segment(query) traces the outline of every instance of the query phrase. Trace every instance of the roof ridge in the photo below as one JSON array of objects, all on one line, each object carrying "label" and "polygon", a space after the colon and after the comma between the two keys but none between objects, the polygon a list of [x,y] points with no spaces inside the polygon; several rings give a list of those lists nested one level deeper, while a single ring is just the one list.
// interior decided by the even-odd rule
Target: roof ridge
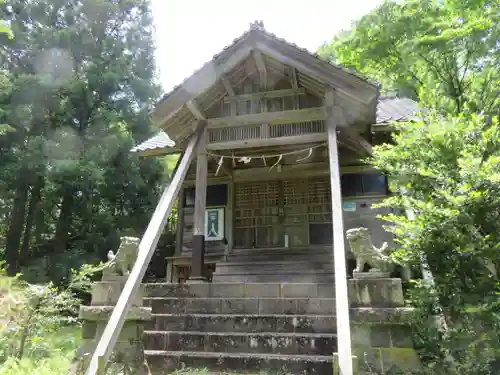
[{"label": "roof ridge", "polygon": [[202,70],[208,65],[215,62],[220,56],[253,33],[256,34],[260,33],[265,36],[273,39],[278,42],[286,44],[300,51],[304,52],[317,59],[325,63],[337,68],[362,80],[378,88],[382,87],[379,83],[351,69],[348,69],[340,64],[335,64],[320,57],[317,52],[312,52],[295,44],[277,36],[277,35],[268,31],[264,28],[263,21],[255,21],[250,24],[250,28],[238,37],[234,39],[230,44],[225,46],[221,51],[212,56],[212,58],[206,62],[199,68],[194,71],[188,76],[184,78],[182,82],[174,86],[169,92],[165,93],[162,97],[156,104],[157,105],[165,100],[176,91],[182,87],[188,80]]}]

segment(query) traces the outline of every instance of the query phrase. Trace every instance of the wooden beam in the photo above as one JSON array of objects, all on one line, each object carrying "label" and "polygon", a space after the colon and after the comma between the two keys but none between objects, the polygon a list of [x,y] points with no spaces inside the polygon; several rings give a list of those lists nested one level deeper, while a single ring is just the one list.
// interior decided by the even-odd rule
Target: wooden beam
[{"label": "wooden beam", "polygon": [[227,78],[226,76],[222,75],[220,78],[221,82],[223,85],[227,93],[230,98],[234,98],[236,96],[235,93],[235,92],[231,84]]},{"label": "wooden beam", "polygon": [[[232,178],[224,176],[210,177],[207,178],[208,184],[219,184],[230,183],[230,181],[240,182],[245,181],[259,181],[266,180],[287,179],[297,177],[298,174],[302,175],[313,176],[325,176],[329,175],[329,163],[325,162],[313,162],[294,165],[286,165],[282,166],[282,171],[278,172],[276,168],[269,172],[270,166],[245,169],[234,169]],[[376,171],[376,169],[368,165],[348,165],[340,167],[340,174],[353,173],[363,173]],[[183,185],[188,186],[195,186],[196,180],[190,175]]]},{"label": "wooden beam", "polygon": [[346,268],[346,255],[344,239],[344,233],[342,199],[340,181],[340,173],[337,140],[337,129],[334,114],[334,102],[335,94],[332,88],[325,93],[325,104],[327,116],[326,121],[328,136],[328,142],[330,173],[331,192],[332,208],[333,246],[334,282],[336,302],[337,328],[338,342],[342,344],[338,346],[339,367],[341,375],[353,375],[351,339],[348,292]]},{"label": "wooden beam", "polygon": [[225,127],[230,126],[239,126],[265,124],[277,124],[324,120],[326,116],[325,107],[313,107],[315,108],[310,108],[286,111],[272,112],[266,112],[254,114],[207,119],[209,128]]},{"label": "wooden beam", "polygon": [[125,318],[134,300],[158,242],[159,238],[163,231],[165,224],[180,190],[188,170],[189,165],[197,147],[200,137],[200,132],[206,128],[205,124],[200,122],[199,126],[191,138],[187,146],[174,178],[165,190],[152,216],[148,226],[140,242],[136,261],[129,275],[115,307],[114,308],[92,356],[85,375],[96,375],[107,362],[115,346],[116,342],[125,322]]},{"label": "wooden beam", "polygon": [[372,145],[367,141],[353,129],[349,127],[342,127],[341,130],[345,135],[362,149],[366,154],[371,155],[373,151]]},{"label": "wooden beam", "polygon": [[255,60],[256,66],[259,73],[260,81],[260,87],[266,87],[267,83],[267,79],[268,75],[267,70],[262,53],[258,50],[254,50],[253,52],[253,56]]},{"label": "wooden beam", "polygon": [[181,188],[178,196],[177,219],[177,224],[176,243],[175,254],[181,254],[182,250],[183,239],[184,225],[184,205],[185,193],[183,188]]},{"label": "wooden beam", "polygon": [[[221,76],[228,73],[250,55],[253,47],[249,46],[242,46],[221,63],[217,62],[211,62],[206,64],[198,71],[190,77],[177,89],[168,97],[157,105],[153,113],[153,120],[159,124],[163,124],[172,117],[171,112],[177,112],[182,109],[185,101],[190,100],[205,92],[217,82]],[[185,87],[189,87],[189,93],[186,94]]]},{"label": "wooden beam", "polygon": [[295,89],[286,89],[266,91],[245,94],[237,95],[233,97],[225,97],[224,102],[228,103],[234,100],[239,101],[243,101],[264,99],[268,99],[285,97],[289,96],[304,95],[307,91],[303,88],[297,88]]},{"label": "wooden beam", "polygon": [[231,253],[234,246],[234,233],[235,223],[234,210],[236,198],[235,191],[234,180],[232,177],[228,184],[228,203],[226,209],[226,236],[227,246],[226,250],[227,254]]},{"label": "wooden beam", "polygon": [[[365,89],[357,90],[357,87],[361,88],[363,86],[359,83],[359,78],[353,77],[350,81],[346,72],[341,72],[341,70],[336,74],[327,73],[322,69],[312,67],[298,60],[288,56],[286,56],[265,44],[261,42],[256,42],[256,48],[265,54],[277,60],[283,64],[290,66],[305,74],[310,76],[322,82],[332,85],[337,85],[336,89],[342,94],[352,99],[366,103],[370,102],[376,97],[376,88],[373,86],[373,94],[367,95],[367,91]],[[359,96],[364,93],[363,97]],[[369,84],[367,82],[365,86]]]},{"label": "wooden beam", "polygon": [[236,116],[237,114],[237,104],[235,92],[230,82],[226,77],[225,75],[222,75],[220,79],[228,95],[228,97],[223,99],[230,101],[230,112],[231,116]]},{"label": "wooden beam", "polygon": [[206,206],[207,184],[208,166],[206,150],[208,139],[208,132],[206,126],[200,135],[200,140],[198,146],[198,152],[196,164],[195,204],[193,222],[193,249],[191,271],[190,279],[195,280],[204,280],[205,232],[205,216]]},{"label": "wooden beam", "polygon": [[198,120],[205,120],[206,118],[205,114],[203,112],[199,107],[194,98],[186,103],[187,108],[190,110],[194,117]]},{"label": "wooden beam", "polygon": [[298,81],[296,71],[296,69],[292,67],[289,67],[289,71],[292,88],[297,89],[298,89]]},{"label": "wooden beam", "polygon": [[139,157],[161,156],[171,155],[175,154],[179,154],[183,152],[181,149],[177,148],[163,147],[165,148],[152,149],[154,150],[140,151],[135,152],[132,154],[136,154]]},{"label": "wooden beam", "polygon": [[218,142],[210,143],[208,147],[209,150],[230,150],[243,149],[264,146],[283,146],[317,142],[326,141],[327,137],[326,133],[314,133],[312,134],[307,134],[303,135],[279,137],[267,138],[261,138],[245,140]]}]

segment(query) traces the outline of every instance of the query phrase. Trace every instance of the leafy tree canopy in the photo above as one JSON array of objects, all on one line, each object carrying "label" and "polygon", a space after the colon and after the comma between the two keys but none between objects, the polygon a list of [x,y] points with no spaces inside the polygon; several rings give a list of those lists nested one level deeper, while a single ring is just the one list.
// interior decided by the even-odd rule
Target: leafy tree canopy
[{"label": "leafy tree canopy", "polygon": [[351,29],[334,38],[331,43],[320,48],[319,53],[323,58],[343,65],[375,79],[380,82],[385,90],[397,90],[404,96],[420,99],[426,107],[457,114],[463,112],[483,112],[489,114],[500,114],[500,47],[498,43],[500,32],[500,6],[497,0],[408,0],[406,1],[387,1],[355,23]]},{"label": "leafy tree canopy", "polygon": [[0,18],[9,23],[15,38],[0,34],[0,125],[0,217],[0,237],[4,238],[4,255],[10,275],[21,269],[35,278],[62,280],[72,268],[77,268],[83,263],[105,258],[108,249],[116,247],[120,231],[130,229],[140,233],[145,228],[156,203],[161,182],[165,179],[164,166],[154,159],[138,159],[129,153],[131,146],[153,134],[148,115],[160,93],[155,77],[152,17],[148,0],[79,0],[32,1],[14,0],[0,6]]}]

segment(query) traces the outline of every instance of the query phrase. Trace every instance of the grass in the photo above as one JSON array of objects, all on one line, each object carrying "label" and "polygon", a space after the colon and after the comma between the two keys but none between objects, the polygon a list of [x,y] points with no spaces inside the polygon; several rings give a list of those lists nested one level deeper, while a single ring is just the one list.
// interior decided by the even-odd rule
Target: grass
[{"label": "grass", "polygon": [[179,370],[175,372],[170,374],[171,375],[287,375],[289,374],[277,373],[269,372],[265,370],[261,370],[260,372],[256,373],[242,373],[222,372],[218,372],[210,371],[206,369],[186,369],[182,370]]},{"label": "grass", "polygon": [[[44,345],[44,351],[48,354],[42,358],[30,358],[29,353],[21,361],[14,358],[8,360],[0,365],[0,375],[66,375],[79,342],[80,334],[80,328],[74,327],[68,328],[61,328],[58,332],[46,337],[40,339],[40,345]],[[257,373],[238,373],[214,371],[210,371],[206,369],[184,369],[168,374],[171,375],[287,375],[283,374],[271,373],[264,370]]]},{"label": "grass", "polygon": [[0,375],[66,375],[75,351],[79,342],[80,332],[80,328],[61,328],[57,333],[53,334],[49,337],[45,337],[41,339],[41,343],[46,346],[48,355],[43,358],[38,358],[34,359],[29,357],[29,353],[20,361],[13,358],[8,359],[5,363],[0,364]]}]

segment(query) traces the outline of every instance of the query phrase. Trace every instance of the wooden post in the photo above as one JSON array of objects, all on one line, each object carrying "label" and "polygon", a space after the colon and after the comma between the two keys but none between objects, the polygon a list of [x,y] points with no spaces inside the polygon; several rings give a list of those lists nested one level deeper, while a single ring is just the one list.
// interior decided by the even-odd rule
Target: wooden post
[{"label": "wooden post", "polygon": [[179,255],[182,253],[184,233],[184,204],[185,194],[184,185],[182,185],[180,191],[178,195],[177,220],[177,227],[176,240],[175,255]]},{"label": "wooden post", "polygon": [[235,224],[234,226],[235,221],[234,217],[235,197],[235,193],[234,178],[231,172],[231,179],[228,184],[228,198],[226,218],[226,239],[228,243],[227,246],[228,254],[230,254],[234,247],[234,230]]},{"label": "wooden post", "polygon": [[206,205],[207,183],[207,157],[206,150],[208,142],[208,131],[206,126],[200,136],[200,140],[198,146],[198,152],[196,166],[195,206],[194,213],[193,243],[191,269],[191,274],[189,279],[193,281],[205,281],[204,268],[205,238],[205,217]]},{"label": "wooden post", "polygon": [[192,157],[194,154],[200,138],[200,134],[206,127],[206,123],[200,122],[197,127],[187,146],[178,168],[171,182],[164,192],[154,212],[147,228],[140,242],[136,261],[124,286],[123,290],[104,330],[90,361],[89,366],[84,375],[96,375],[100,365],[106,364],[113,350],[124,324],[126,315],[137,293],[167,220],[188,170]]},{"label": "wooden post", "polygon": [[328,138],[328,142],[330,173],[332,208],[333,246],[334,279],[336,304],[339,369],[341,375],[353,375],[352,355],[350,325],[348,291],[346,265],[346,256],[344,240],[344,234],[342,201],[340,181],[340,172],[338,156],[337,135],[337,129],[334,117],[334,100],[335,94],[332,88],[325,93],[326,119],[326,123]]}]

